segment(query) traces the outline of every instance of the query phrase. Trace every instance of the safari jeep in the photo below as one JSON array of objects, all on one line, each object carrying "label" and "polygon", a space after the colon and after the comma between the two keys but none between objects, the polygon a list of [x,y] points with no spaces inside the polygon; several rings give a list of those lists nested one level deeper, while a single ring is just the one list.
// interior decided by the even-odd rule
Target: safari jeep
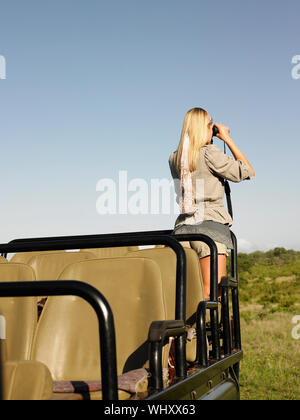
[{"label": "safari jeep", "polygon": [[[234,245],[230,260],[230,276],[222,278],[221,285],[217,284],[218,263],[216,244],[208,236],[196,234],[173,235],[171,230],[77,236],[18,239],[0,245],[0,302],[1,400],[81,400],[88,399],[109,401],[158,400],[202,400],[239,399],[239,363],[242,358],[238,293],[237,244],[235,235],[231,233]],[[210,301],[205,301],[199,260],[195,250],[182,247],[180,241],[200,240],[208,244],[211,251],[211,286]]]}]

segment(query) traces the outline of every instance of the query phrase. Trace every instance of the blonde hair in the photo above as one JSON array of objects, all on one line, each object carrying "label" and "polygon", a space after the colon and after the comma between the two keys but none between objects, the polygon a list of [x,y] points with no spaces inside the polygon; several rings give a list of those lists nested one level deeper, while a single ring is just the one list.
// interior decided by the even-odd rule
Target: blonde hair
[{"label": "blonde hair", "polygon": [[207,111],[201,108],[193,108],[186,113],[183,124],[180,141],[176,153],[175,160],[175,164],[178,174],[180,173],[180,162],[182,153],[184,138],[187,133],[190,139],[189,156],[189,168],[191,172],[196,171],[200,151],[203,146],[207,143],[208,125],[209,121],[209,115]]}]

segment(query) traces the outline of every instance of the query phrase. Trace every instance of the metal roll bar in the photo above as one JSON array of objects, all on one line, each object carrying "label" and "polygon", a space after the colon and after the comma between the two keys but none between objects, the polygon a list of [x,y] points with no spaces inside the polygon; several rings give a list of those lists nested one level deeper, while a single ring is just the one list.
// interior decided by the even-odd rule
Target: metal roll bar
[{"label": "metal roll bar", "polygon": [[25,297],[45,295],[50,296],[55,296],[74,295],[83,298],[92,306],[96,313],[98,320],[99,327],[100,349],[101,373],[103,400],[118,400],[117,374],[115,332],[113,314],[109,304],[103,295],[95,288],[88,284],[82,282],[70,280],[56,281],[34,281],[18,282],[14,283],[10,282],[3,282],[1,278],[0,289],[0,297]]}]

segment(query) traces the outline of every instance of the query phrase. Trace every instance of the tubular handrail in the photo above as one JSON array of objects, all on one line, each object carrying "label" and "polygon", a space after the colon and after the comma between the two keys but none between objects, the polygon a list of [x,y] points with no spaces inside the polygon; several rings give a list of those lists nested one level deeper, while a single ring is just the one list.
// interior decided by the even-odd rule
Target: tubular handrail
[{"label": "tubular handrail", "polygon": [[[81,246],[82,241],[91,241],[95,240],[100,242],[95,244],[95,247],[116,246],[134,245],[137,243],[126,243],[130,238],[135,237],[141,238],[139,240],[145,240],[145,237],[150,237],[154,235],[163,236],[170,236],[180,241],[198,240],[204,242],[209,246],[211,254],[211,265],[210,269],[211,273],[211,300],[217,300],[218,295],[216,279],[216,273],[218,273],[217,249],[214,241],[209,236],[202,234],[173,234],[173,230],[159,230],[155,231],[149,231],[133,232],[117,233],[103,234],[68,236],[54,237],[34,238],[29,238],[15,239],[9,242],[7,245],[20,244],[18,245],[33,244],[31,245],[40,244],[40,245],[51,244],[54,240],[55,244],[54,248],[33,249],[31,246],[30,249],[22,249],[22,251],[45,250],[66,249],[66,246],[60,246],[68,243],[69,249],[89,247],[85,245]],[[136,245],[147,245],[164,244],[164,242],[160,243],[144,243],[140,242]],[[11,251],[3,251],[1,244],[0,246],[0,253],[11,252],[16,252],[15,250]],[[175,318],[178,319],[185,319],[180,314],[176,313]],[[123,242],[119,245],[119,240],[125,240],[125,243]],[[107,242],[102,245],[101,242],[102,240]]]},{"label": "tubular handrail", "polygon": [[98,234],[67,236],[48,237],[28,238],[20,238],[12,240],[8,243],[12,243],[31,242],[39,241],[58,240],[62,240],[68,239],[77,241],[78,240],[90,238],[90,239],[95,238],[99,239],[111,237],[115,236],[120,237],[126,236],[136,235],[140,236],[151,235],[155,234],[156,235],[168,235],[172,234],[173,230],[158,230],[154,231],[143,231],[129,232],[125,232],[117,233],[119,232],[104,234]]},{"label": "tubular handrail", "polygon": [[[209,246],[211,254],[211,300],[217,300],[218,295],[216,278],[218,272],[217,249],[214,241],[209,236],[202,234],[172,234],[173,230],[161,230],[157,231],[133,232],[74,236],[51,237],[43,238],[34,238],[16,239],[11,241],[7,244],[0,244],[0,253],[13,252],[51,250],[86,248],[111,246],[110,247],[130,245],[147,245],[164,244],[173,248],[172,245],[165,243],[165,238],[168,237],[174,238],[178,241],[198,240],[204,242]],[[175,319],[186,319],[182,315],[176,312]],[[158,239],[163,242],[154,242],[154,239]],[[156,236],[161,238],[150,238]],[[177,259],[181,258],[177,254]],[[130,241],[135,238],[134,242]],[[150,243],[148,239],[151,239]]]},{"label": "tubular handrail", "polygon": [[[232,295],[232,307],[233,315],[234,343],[234,347],[238,350],[242,350],[241,337],[240,321],[239,302],[239,291],[237,287],[231,289]],[[234,233],[231,231],[232,242],[233,240],[234,249],[231,255],[231,275],[235,280],[238,285],[238,264],[237,243],[237,239]],[[234,369],[237,379],[239,379],[239,363],[234,364]]]},{"label": "tubular handrail", "polygon": [[66,249],[116,247],[123,246],[164,244],[172,248],[175,253],[177,258],[176,283],[177,293],[175,318],[185,320],[185,303],[183,298],[185,298],[186,264],[186,258],[185,253],[182,247],[175,238],[173,238],[168,235],[158,235],[153,231],[144,236],[138,233],[94,235],[86,235],[78,237],[65,237],[21,239],[14,240],[6,244],[0,244],[0,253],[27,252],[36,251],[62,250]]},{"label": "tubular handrail", "polygon": [[31,281],[11,283],[1,281],[0,286],[0,297],[24,297],[45,295],[50,296],[56,296],[73,295],[81,297],[89,303],[95,311],[98,319],[100,344],[101,378],[102,382],[102,392],[103,400],[118,400],[116,352],[115,333],[113,314],[109,304],[103,295],[95,288],[87,283],[71,280],[65,280],[63,281]]}]

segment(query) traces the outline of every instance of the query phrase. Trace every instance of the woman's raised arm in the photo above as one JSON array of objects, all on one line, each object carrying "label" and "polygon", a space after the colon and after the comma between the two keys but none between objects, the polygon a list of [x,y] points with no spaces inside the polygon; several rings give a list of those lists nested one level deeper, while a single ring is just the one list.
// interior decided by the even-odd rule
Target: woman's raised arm
[{"label": "woman's raised arm", "polygon": [[244,154],[242,152],[237,146],[234,142],[229,133],[229,127],[225,126],[226,125],[216,123],[215,126],[218,128],[219,132],[216,137],[218,137],[226,143],[231,151],[236,160],[240,160],[249,166],[253,174],[254,177],[256,175],[255,174],[254,170]]}]

